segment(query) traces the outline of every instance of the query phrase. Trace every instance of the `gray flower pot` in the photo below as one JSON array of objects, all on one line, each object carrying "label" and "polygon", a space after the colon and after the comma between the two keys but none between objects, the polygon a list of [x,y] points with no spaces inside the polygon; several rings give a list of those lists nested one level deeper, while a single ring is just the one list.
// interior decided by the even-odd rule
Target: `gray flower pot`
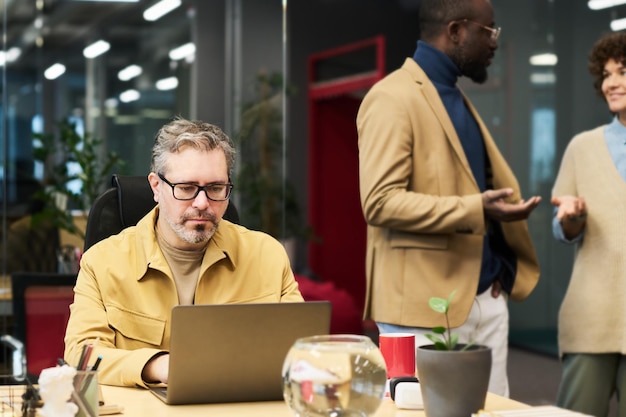
[{"label": "gray flower pot", "polygon": [[[468,417],[484,407],[489,381],[492,359],[491,349],[485,346],[475,345],[464,351],[457,350],[449,351],[435,350],[434,345],[426,345],[418,347],[416,354],[416,361],[426,417]],[[459,345],[457,349],[461,349],[464,345]]]}]

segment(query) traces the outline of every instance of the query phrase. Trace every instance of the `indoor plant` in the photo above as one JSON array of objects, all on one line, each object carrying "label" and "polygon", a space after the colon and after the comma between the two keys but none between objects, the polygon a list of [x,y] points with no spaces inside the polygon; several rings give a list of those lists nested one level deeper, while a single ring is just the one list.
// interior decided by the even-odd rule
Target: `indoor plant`
[{"label": "indoor plant", "polygon": [[243,105],[241,115],[241,127],[236,137],[240,158],[234,189],[241,195],[239,210],[242,223],[249,228],[263,231],[281,240],[309,236],[309,229],[303,222],[295,188],[284,172],[285,145],[283,134],[283,96],[293,94],[293,88],[284,85],[283,76],[279,73],[266,74],[263,70],[256,75],[254,85],[256,97]]},{"label": "indoor plant", "polygon": [[488,388],[492,357],[490,348],[485,346],[472,343],[458,343],[458,335],[452,332],[449,326],[448,313],[455,292],[453,291],[447,299],[433,297],[429,300],[429,304],[432,309],[443,314],[445,318],[446,326],[438,326],[433,328],[433,334],[426,335],[434,344],[419,346],[416,353],[416,362],[426,417],[467,417],[484,407]]},{"label": "indoor plant", "polygon": [[[85,217],[93,202],[104,189],[112,173],[122,168],[125,164],[121,157],[115,152],[105,152],[103,148],[103,141],[87,132],[83,135],[78,133],[75,124],[66,119],[57,122],[57,133],[40,133],[32,135],[36,140],[34,150],[34,159],[43,164],[44,170],[42,184],[44,188],[33,196],[44,203],[43,210],[32,215],[33,226],[45,222],[50,222],[58,228],[66,231],[71,234],[84,238],[84,232],[76,223],[74,213],[78,212]],[[70,182],[80,180],[80,188],[78,192],[69,187]],[[74,164],[80,169],[74,170],[70,169],[70,164]]]}]

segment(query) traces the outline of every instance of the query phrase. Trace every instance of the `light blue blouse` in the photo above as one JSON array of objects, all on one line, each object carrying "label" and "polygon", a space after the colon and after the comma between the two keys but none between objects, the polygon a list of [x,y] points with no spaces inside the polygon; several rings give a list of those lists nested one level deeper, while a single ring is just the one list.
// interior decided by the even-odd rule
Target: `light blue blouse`
[{"label": "light blue blouse", "polygon": [[[605,141],[612,159],[623,180],[626,181],[626,127],[619,121],[616,115],[612,122],[605,127],[604,132]],[[584,230],[577,236],[571,239],[567,239],[564,234],[560,223],[556,216],[558,209],[556,206],[554,212],[554,216],[552,222],[553,236],[559,241],[566,243],[574,243],[580,241],[584,235]]]}]

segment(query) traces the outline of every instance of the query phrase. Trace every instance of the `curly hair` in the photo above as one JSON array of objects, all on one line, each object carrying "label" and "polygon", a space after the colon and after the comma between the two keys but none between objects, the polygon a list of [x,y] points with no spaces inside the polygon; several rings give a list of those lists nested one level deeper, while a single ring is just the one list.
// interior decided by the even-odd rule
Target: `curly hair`
[{"label": "curly hair", "polygon": [[594,89],[599,96],[605,98],[602,89],[602,85],[604,78],[604,68],[607,62],[612,59],[626,66],[626,33],[622,32],[614,32],[601,37],[593,46],[588,59],[588,68],[594,80]]},{"label": "curly hair", "polygon": [[187,147],[191,147],[198,150],[205,151],[217,149],[223,149],[226,159],[229,177],[231,176],[235,159],[235,151],[234,146],[230,138],[218,127],[209,123],[195,120],[191,121],[178,117],[161,128],[156,135],[152,151],[151,166],[151,171],[156,172],[162,172],[166,165],[167,158],[169,154],[176,153]]}]

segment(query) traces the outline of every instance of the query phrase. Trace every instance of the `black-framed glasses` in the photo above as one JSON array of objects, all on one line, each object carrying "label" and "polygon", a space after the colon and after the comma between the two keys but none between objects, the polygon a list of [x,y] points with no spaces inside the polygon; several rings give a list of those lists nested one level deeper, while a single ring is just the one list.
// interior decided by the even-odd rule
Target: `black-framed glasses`
[{"label": "black-framed glasses", "polygon": [[226,201],[229,197],[234,184],[230,183],[213,183],[203,186],[187,183],[172,183],[165,178],[162,173],[158,173],[159,178],[162,180],[172,188],[173,195],[174,199],[186,201],[195,199],[200,192],[200,191],[204,191],[207,198],[212,201]]},{"label": "black-framed glasses", "polygon": [[491,40],[495,41],[499,38],[501,31],[501,27],[495,27],[497,28],[487,26],[475,21],[468,19],[461,19],[456,22],[467,22],[472,23],[479,26],[484,29],[490,32],[490,36]]}]

